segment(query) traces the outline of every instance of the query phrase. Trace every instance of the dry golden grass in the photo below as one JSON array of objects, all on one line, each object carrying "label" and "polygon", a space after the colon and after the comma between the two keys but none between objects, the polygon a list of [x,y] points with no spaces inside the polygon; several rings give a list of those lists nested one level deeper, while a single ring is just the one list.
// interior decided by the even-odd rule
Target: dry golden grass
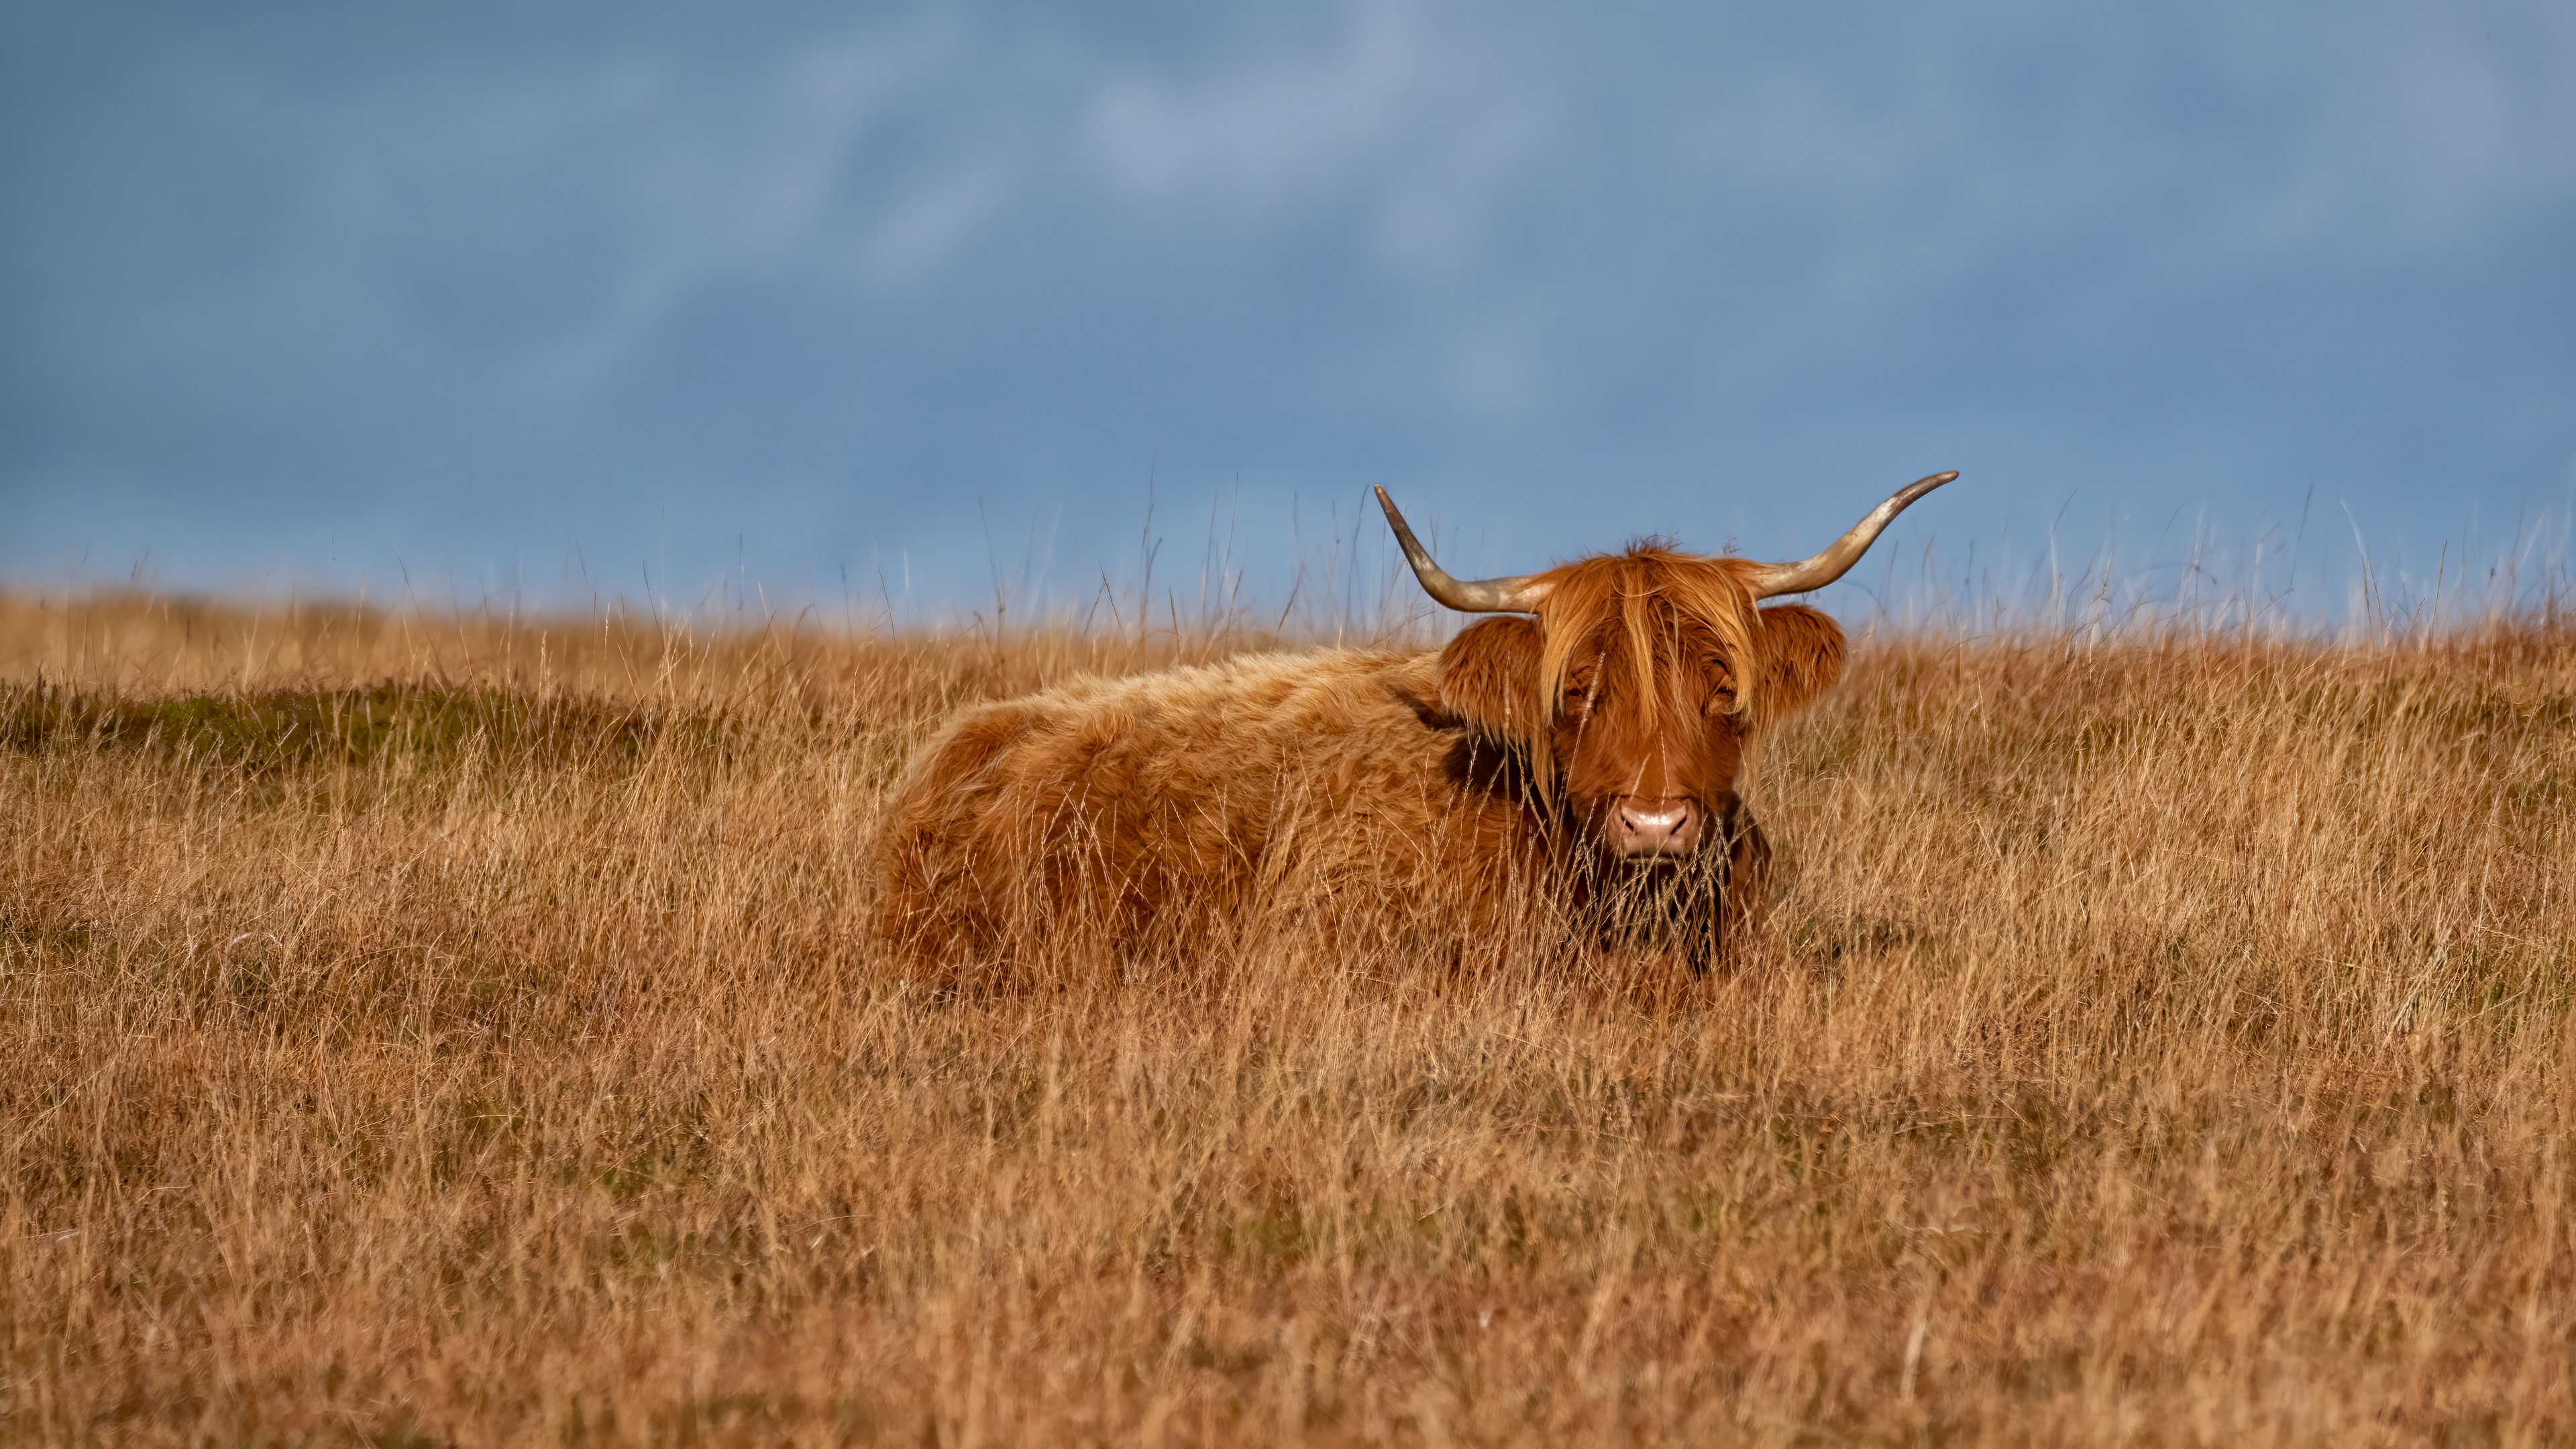
[{"label": "dry golden grass", "polygon": [[1758,759],[1753,798],[1783,856],[1777,939],[1723,978],[1433,979],[1401,960],[1150,962],[1124,981],[940,998],[891,978],[865,947],[871,821],[910,744],[950,707],[1085,669],[1133,670],[1244,647],[1243,638],[862,641],[774,629],[677,635],[642,624],[528,627],[305,610],[264,616],[112,598],[79,605],[0,600],[0,1436],[23,1442],[1787,1443],[2540,1444],[2576,1434],[2576,634],[2546,621],[2390,647],[2308,647],[2241,637],[1911,639],[1860,646],[1848,682]]}]

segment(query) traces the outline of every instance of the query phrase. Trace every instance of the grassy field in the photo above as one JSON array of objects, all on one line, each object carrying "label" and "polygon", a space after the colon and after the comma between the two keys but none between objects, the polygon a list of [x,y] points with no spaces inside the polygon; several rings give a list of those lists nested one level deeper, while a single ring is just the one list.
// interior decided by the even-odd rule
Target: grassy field
[{"label": "grassy field", "polygon": [[2576,1438],[2576,629],[2545,621],[2368,648],[2215,637],[1910,637],[1861,642],[1845,685],[1757,756],[1751,797],[1782,853],[1775,937],[1728,975],[1437,976],[1396,958],[1321,962],[1288,952],[1144,964],[1126,979],[936,997],[871,959],[867,849],[886,785],[946,710],[1084,670],[1133,671],[1264,644],[1243,636],[863,639],[770,627],[682,634],[637,621],[550,624],[0,598],[0,1437],[19,1442],[1779,1443],[2540,1444]]}]

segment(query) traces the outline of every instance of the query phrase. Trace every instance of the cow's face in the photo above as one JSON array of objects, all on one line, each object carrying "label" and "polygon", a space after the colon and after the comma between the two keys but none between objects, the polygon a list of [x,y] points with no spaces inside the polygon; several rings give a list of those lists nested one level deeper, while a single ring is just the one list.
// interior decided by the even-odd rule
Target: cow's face
[{"label": "cow's face", "polygon": [[1790,564],[1691,555],[1651,543],[1530,575],[1463,581],[1440,569],[1382,488],[1375,490],[1391,528],[1427,594],[1461,612],[1531,616],[1490,620],[1463,631],[1439,657],[1439,696],[1443,712],[1526,758],[1544,797],[1561,804],[1599,853],[1629,861],[1683,858],[1712,845],[1750,733],[1804,705],[1840,674],[1843,636],[1829,618],[1800,606],[1757,608],[1762,599],[1820,589],[1844,575],[1903,508],[1958,476],[1945,471],[1900,489],[1817,555]]},{"label": "cow's face", "polygon": [[1526,754],[1566,820],[1602,857],[1633,862],[1686,858],[1717,841],[1746,746],[1756,729],[1804,705],[1840,674],[1842,634],[1828,617],[1801,607],[1758,609],[1726,559],[1705,559],[1649,547],[1577,562],[1541,576],[1548,589],[1533,618],[1496,618],[1464,630],[1443,652],[1440,663],[1442,708],[1470,728]]}]

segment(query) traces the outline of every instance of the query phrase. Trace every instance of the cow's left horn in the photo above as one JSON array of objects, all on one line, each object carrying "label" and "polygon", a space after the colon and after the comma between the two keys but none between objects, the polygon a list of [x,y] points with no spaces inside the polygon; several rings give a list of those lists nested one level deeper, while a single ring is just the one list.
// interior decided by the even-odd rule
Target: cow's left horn
[{"label": "cow's left horn", "polygon": [[1827,549],[1802,562],[1758,565],[1747,580],[1756,599],[1816,590],[1834,582],[1856,564],[1887,524],[1911,503],[1959,476],[1955,470],[1927,476],[1904,488],[1869,513]]},{"label": "cow's left horn", "polygon": [[1512,576],[1474,581],[1459,581],[1438,566],[1414,535],[1382,485],[1374,490],[1402,549],[1427,594],[1446,607],[1463,612],[1531,612],[1548,591],[1545,585],[1534,582],[1535,575]]}]

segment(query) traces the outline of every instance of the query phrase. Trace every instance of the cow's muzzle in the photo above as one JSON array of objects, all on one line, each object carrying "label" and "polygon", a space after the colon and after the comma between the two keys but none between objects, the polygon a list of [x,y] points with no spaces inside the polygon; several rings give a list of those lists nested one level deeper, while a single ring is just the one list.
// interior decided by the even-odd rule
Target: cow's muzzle
[{"label": "cow's muzzle", "polygon": [[1607,820],[1606,843],[1619,857],[1634,858],[1687,855],[1699,845],[1705,812],[1688,797],[1661,797],[1623,796],[1614,801]]}]

